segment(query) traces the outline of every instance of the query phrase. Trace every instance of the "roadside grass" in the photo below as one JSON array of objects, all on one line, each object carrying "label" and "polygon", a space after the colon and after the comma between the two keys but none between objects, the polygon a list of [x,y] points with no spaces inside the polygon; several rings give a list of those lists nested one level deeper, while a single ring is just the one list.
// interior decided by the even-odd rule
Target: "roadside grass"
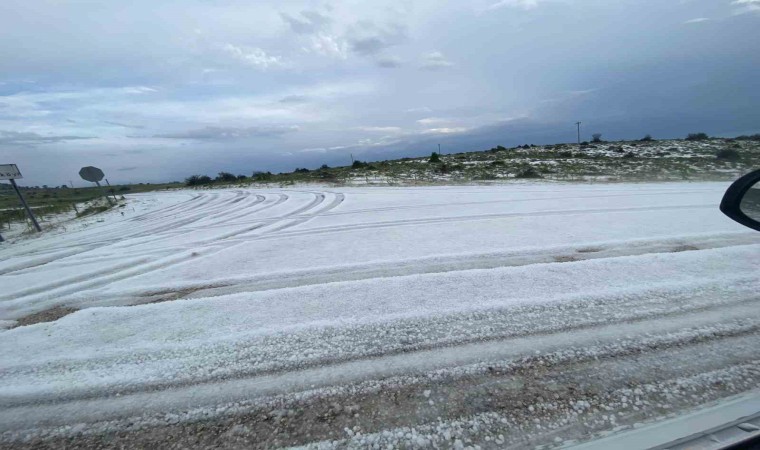
[{"label": "roadside grass", "polygon": [[[99,213],[109,209],[110,205],[105,201],[105,195],[114,196],[119,199],[125,194],[154,191],[182,187],[177,183],[117,185],[112,186],[75,188],[65,187],[21,187],[21,192],[43,228],[57,217],[63,214],[70,213],[77,217],[87,216]],[[28,227],[31,231],[31,224],[17,196],[9,184],[0,182],[0,232],[10,229],[12,224],[27,222]]]}]

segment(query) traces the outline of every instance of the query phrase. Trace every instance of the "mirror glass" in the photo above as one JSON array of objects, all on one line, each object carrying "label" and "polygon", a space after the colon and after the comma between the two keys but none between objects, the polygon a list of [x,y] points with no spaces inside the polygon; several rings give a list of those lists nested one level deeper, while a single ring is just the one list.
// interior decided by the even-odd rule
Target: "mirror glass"
[{"label": "mirror glass", "polygon": [[740,209],[745,215],[754,220],[760,222],[760,182],[753,185],[745,194],[742,198],[740,205]]}]

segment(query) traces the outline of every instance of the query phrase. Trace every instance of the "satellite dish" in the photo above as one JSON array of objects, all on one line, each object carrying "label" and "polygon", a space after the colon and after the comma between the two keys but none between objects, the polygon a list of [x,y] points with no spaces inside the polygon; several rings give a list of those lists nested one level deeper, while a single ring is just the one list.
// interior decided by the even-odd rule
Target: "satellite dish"
[{"label": "satellite dish", "polygon": [[97,183],[104,178],[104,174],[102,170],[98,168],[92,166],[88,166],[80,169],[79,174],[81,178],[87,181],[93,182]]}]

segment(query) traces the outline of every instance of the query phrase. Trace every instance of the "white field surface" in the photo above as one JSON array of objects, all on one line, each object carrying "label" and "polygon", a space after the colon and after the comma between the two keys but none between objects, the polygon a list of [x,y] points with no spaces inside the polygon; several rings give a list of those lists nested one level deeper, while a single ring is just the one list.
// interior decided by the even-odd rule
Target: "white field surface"
[{"label": "white field surface", "polygon": [[[529,183],[500,186],[389,188],[325,188],[193,190],[131,195],[124,216],[112,211],[99,223],[67,225],[67,231],[0,245],[0,443],[57,446],[63,438],[93,445],[105,431],[118,433],[128,446],[164,430],[184,446],[265,446],[364,447],[372,444],[500,447],[565,444],[695,408],[760,388],[760,234],[736,225],[717,210],[726,183],[685,183],[586,185]],[[79,310],[54,321],[15,326],[64,307]],[[214,423],[216,432],[198,431],[198,423]],[[194,433],[198,441],[181,441]]]}]

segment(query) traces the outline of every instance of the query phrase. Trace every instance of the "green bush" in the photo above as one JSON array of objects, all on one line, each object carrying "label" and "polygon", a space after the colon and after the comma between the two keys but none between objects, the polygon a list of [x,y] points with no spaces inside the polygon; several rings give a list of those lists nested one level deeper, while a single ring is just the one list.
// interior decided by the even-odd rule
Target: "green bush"
[{"label": "green bush", "polygon": [[440,158],[437,152],[432,152],[431,157],[430,155],[429,162],[432,163],[438,163],[440,162]]},{"label": "green bush", "polygon": [[733,149],[720,149],[716,154],[717,159],[730,160],[734,161],[739,159],[740,155],[738,151]]},{"label": "green bush", "polygon": [[272,180],[273,176],[274,175],[270,172],[255,172],[251,175],[255,181],[261,182],[268,181]]},{"label": "green bush", "polygon": [[226,172],[219,172],[216,178],[216,181],[223,182],[232,182],[236,181],[237,177],[234,174]]},{"label": "green bush", "polygon": [[697,133],[689,133],[685,140],[690,141],[697,141],[708,140],[709,136],[705,133],[701,132]]},{"label": "green bush", "polygon": [[515,178],[543,178],[538,171],[537,171],[532,167],[527,167],[518,172],[515,176]]},{"label": "green bush", "polygon": [[185,184],[188,186],[194,186],[208,184],[212,182],[211,178],[205,175],[193,175],[185,179]]}]

